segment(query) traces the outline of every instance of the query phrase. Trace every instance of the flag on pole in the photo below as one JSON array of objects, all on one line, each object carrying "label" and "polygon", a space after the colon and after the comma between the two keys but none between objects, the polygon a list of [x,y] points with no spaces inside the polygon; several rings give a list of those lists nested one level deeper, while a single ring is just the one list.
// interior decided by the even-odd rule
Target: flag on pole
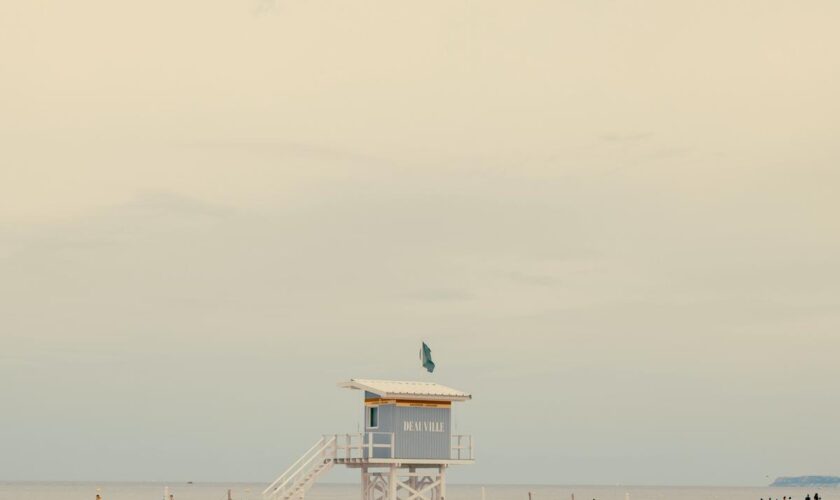
[{"label": "flag on pole", "polygon": [[434,372],[435,364],[431,357],[431,350],[428,345],[424,342],[422,342],[422,347],[420,355],[421,359],[422,366],[430,373]]}]

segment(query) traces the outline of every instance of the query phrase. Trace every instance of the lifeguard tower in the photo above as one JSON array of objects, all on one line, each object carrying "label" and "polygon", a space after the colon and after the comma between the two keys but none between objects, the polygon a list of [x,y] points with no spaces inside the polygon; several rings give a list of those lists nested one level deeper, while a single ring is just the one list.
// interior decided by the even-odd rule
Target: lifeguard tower
[{"label": "lifeguard tower", "polygon": [[339,383],[340,387],[364,391],[364,411],[365,433],[325,435],[262,493],[265,500],[301,500],[317,479],[337,464],[361,470],[361,500],[446,500],[446,470],[450,465],[474,463],[472,436],[451,434],[452,402],[472,399],[470,394],[435,383],[360,379]]}]

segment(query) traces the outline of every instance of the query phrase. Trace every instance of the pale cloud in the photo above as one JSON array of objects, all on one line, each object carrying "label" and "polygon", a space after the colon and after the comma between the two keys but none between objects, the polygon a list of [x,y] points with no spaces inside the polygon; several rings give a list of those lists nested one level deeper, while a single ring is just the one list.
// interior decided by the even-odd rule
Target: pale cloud
[{"label": "pale cloud", "polygon": [[[729,483],[761,483],[767,473],[820,472],[838,445],[834,428],[840,407],[828,398],[840,373],[831,356],[838,348],[840,261],[837,122],[836,2],[747,3],[603,2],[297,2],[141,2],[128,7],[103,0],[72,2],[0,3],[0,369],[4,411],[0,417],[0,468],[9,479],[269,479],[321,432],[354,430],[358,400],[334,389],[334,381],[351,376],[417,377],[416,346],[424,338],[434,348],[440,380],[476,393],[460,418],[462,430],[478,435],[483,464],[457,474],[464,481],[487,482],[525,458],[534,466],[510,472],[512,481],[702,483],[710,476]],[[525,406],[531,409],[532,426],[515,435],[506,432]],[[265,451],[264,437],[292,426],[282,449]],[[290,405],[313,400],[311,415]],[[536,461],[545,449],[569,451]],[[813,444],[807,457],[797,452],[801,443]]]}]

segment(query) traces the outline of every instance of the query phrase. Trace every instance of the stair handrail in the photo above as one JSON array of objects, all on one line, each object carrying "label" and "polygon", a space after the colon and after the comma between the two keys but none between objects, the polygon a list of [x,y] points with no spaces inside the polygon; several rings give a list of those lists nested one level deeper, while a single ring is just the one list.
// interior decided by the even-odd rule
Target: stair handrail
[{"label": "stair handrail", "polygon": [[263,495],[267,494],[271,490],[276,490],[275,485],[279,482],[283,481],[286,475],[296,468],[299,463],[303,460],[314,450],[319,446],[324,439],[324,437],[321,438],[295,462],[289,467],[270,485],[263,491]]},{"label": "stair handrail", "polygon": [[[323,456],[323,452],[331,445],[334,438],[332,438],[322,445],[321,448],[302,464],[298,467],[296,471],[283,481],[281,485],[274,489],[272,493],[274,493],[278,491],[282,491],[289,482],[305,471],[307,466],[316,458]],[[305,458],[307,456],[305,454],[301,459]]]},{"label": "stair handrail", "polygon": [[308,490],[311,484],[313,484],[324,471],[332,467],[332,461],[326,460],[322,464],[311,469],[308,476],[304,477],[304,480],[297,482],[290,486],[289,491],[293,493],[302,488]]},{"label": "stair handrail", "polygon": [[[322,437],[294,463],[268,487],[263,491],[263,495],[265,495],[272,491],[276,491],[280,489],[293,477],[299,472],[297,466],[313,452],[317,448],[322,445],[326,437]],[[308,463],[316,455],[312,455],[307,462]],[[281,486],[275,487],[277,484],[282,482]],[[292,471],[295,473],[286,478]]]}]

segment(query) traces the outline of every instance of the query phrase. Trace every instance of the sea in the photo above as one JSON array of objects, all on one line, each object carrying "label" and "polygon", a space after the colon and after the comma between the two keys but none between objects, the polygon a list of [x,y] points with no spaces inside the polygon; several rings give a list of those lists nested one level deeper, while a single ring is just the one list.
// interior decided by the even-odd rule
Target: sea
[{"label": "sea", "polygon": [[[484,485],[485,500],[528,500],[530,495],[531,500],[758,500],[780,500],[786,497],[795,500],[804,500],[808,493],[812,496],[816,492],[825,500],[840,500],[840,488],[717,487],[622,486]],[[262,500],[261,492],[266,485],[255,483],[193,483],[111,482],[98,483],[88,482],[0,482],[0,500],[95,500],[97,493],[105,500],[164,500],[164,492],[166,487],[175,500],[226,500],[230,489],[232,500]],[[306,495],[307,500],[357,500],[361,496],[359,484],[317,484]],[[448,484],[447,489],[447,500],[482,500],[482,485]]]}]

